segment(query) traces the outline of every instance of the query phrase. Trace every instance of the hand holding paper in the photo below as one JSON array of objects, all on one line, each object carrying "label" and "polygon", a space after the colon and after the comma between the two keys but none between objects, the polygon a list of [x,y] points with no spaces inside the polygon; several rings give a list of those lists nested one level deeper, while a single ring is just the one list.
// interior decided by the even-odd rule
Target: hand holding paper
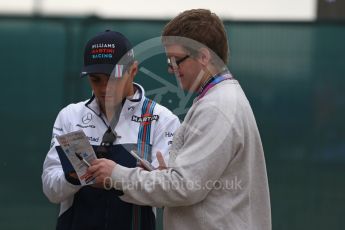
[{"label": "hand holding paper", "polygon": [[97,159],[91,162],[91,166],[88,168],[87,172],[92,175],[95,179],[95,182],[98,183],[105,183],[106,179],[107,178],[111,177],[112,172],[116,164],[114,161],[103,158],[99,159]]}]

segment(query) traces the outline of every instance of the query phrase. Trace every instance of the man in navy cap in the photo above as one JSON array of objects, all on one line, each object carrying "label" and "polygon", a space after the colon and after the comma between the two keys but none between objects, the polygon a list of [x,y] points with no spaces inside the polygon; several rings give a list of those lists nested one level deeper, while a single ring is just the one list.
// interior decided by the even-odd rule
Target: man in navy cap
[{"label": "man in navy cap", "polygon": [[[90,99],[75,104],[71,104],[61,110],[56,119],[54,126],[51,147],[44,162],[42,175],[43,191],[50,201],[54,203],[60,203],[60,212],[57,223],[57,229],[67,230],[108,229],[155,229],[155,220],[152,207],[134,205],[123,201],[118,197],[122,193],[114,189],[105,189],[101,183],[90,186],[81,186],[79,181],[74,172],[66,172],[62,158],[63,152],[54,137],[74,131],[83,130],[88,138],[95,151],[98,158],[107,158],[130,167],[137,167],[137,161],[129,152],[134,150],[155,167],[159,166],[158,161],[168,157],[168,148],[174,132],[180,124],[179,119],[166,108],[145,97],[144,89],[140,85],[132,82],[138,70],[138,63],[135,59],[131,44],[125,36],[118,32],[106,31],[92,38],[85,46],[84,57],[84,65],[80,76],[87,77],[94,94]],[[154,154],[159,150],[163,155]]]}]

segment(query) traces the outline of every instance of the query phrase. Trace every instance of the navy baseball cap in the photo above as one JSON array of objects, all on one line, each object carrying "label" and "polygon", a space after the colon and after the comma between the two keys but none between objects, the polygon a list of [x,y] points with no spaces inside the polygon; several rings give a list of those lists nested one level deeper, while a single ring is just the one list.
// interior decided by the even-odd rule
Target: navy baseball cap
[{"label": "navy baseball cap", "polygon": [[81,77],[91,74],[102,74],[113,75],[117,78],[121,78],[123,74],[129,66],[133,63],[134,59],[134,55],[131,43],[129,41],[123,34],[113,31],[107,30],[99,34],[94,37],[88,41],[85,47],[84,54],[84,65],[81,72]]}]

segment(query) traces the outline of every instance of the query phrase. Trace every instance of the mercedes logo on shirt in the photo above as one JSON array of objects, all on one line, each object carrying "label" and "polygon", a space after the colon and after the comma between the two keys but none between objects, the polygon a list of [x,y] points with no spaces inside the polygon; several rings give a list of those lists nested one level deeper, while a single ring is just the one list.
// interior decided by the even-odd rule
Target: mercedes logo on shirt
[{"label": "mercedes logo on shirt", "polygon": [[88,124],[92,119],[92,114],[90,113],[88,113],[82,117],[82,121],[84,124]]}]

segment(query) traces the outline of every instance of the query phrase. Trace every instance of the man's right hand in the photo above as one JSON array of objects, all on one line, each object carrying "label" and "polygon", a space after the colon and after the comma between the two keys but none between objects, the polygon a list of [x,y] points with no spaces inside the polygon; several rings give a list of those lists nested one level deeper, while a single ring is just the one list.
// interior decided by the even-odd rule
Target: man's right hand
[{"label": "man's right hand", "polygon": [[160,170],[162,170],[167,169],[167,165],[166,164],[163,156],[161,152],[159,150],[156,154],[156,155],[159,165],[157,169]]}]

